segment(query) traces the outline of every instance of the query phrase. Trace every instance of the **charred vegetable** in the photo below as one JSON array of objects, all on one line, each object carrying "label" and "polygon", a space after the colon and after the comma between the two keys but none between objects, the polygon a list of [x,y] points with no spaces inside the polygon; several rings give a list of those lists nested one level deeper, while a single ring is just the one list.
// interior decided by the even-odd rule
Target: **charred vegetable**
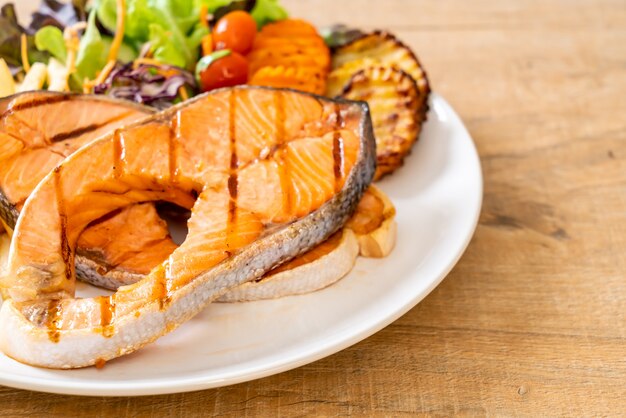
[{"label": "charred vegetable", "polygon": [[375,32],[363,36],[337,49],[332,60],[333,71],[329,75],[326,94],[331,97],[343,97],[355,100],[364,100],[369,102],[372,114],[377,144],[378,169],[376,175],[377,179],[393,171],[398,168],[418,137],[426,117],[428,96],[430,91],[427,77],[421,65],[411,50],[389,33]]},{"label": "charred vegetable", "polygon": [[266,25],[256,37],[252,51],[248,56],[250,63],[251,84],[275,87],[288,87],[318,94],[324,94],[330,63],[330,51],[317,31],[311,24],[302,20],[288,19],[282,21]]},{"label": "charred vegetable", "polygon": [[383,67],[369,67],[356,73],[344,90],[342,97],[352,100],[367,101],[370,108],[377,145],[377,166],[376,179],[392,172],[402,165],[403,159],[410,151],[413,144],[417,139],[424,119],[420,112],[421,100],[421,95],[414,80],[405,72],[395,67]]},{"label": "charred vegetable", "polygon": [[420,63],[413,52],[405,45],[392,35],[390,33],[377,31],[366,35],[336,50],[332,60],[333,73],[348,63],[354,71],[361,63],[361,69],[367,67],[373,62],[385,65],[394,65],[407,73],[414,78],[421,91],[428,91],[428,81],[425,73]]}]

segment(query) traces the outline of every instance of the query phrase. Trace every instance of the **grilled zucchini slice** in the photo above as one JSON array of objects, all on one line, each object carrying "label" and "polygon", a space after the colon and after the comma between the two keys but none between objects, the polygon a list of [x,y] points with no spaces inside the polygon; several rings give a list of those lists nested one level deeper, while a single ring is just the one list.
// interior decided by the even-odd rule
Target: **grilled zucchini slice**
[{"label": "grilled zucchini slice", "polygon": [[426,108],[423,101],[423,96],[413,78],[400,68],[393,66],[376,66],[363,69],[356,73],[349,81],[343,90],[341,96],[348,99],[367,101],[370,108],[377,145],[377,158],[378,166],[375,179],[378,179],[400,167],[417,139],[426,115]]}]

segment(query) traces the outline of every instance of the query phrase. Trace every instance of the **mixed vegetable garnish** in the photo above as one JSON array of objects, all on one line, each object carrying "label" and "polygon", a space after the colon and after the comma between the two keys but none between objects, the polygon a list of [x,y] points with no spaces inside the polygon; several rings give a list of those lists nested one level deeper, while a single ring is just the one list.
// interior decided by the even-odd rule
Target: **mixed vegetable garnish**
[{"label": "mixed vegetable garnish", "polygon": [[287,12],[274,0],[108,0],[60,2],[56,0],[43,0],[28,27],[19,25],[13,4],[4,5],[0,11],[0,97],[27,90],[71,91],[109,95],[163,108],[203,91],[247,83],[250,77],[250,58],[257,33],[270,23],[288,19]]}]

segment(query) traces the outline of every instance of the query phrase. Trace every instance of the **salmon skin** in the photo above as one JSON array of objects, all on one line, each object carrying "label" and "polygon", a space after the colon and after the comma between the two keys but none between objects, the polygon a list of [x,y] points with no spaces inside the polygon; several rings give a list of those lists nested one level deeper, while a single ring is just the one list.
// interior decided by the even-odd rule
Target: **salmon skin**
[{"label": "salmon skin", "polygon": [[[375,142],[367,103],[330,99],[291,90],[244,86],[211,92],[103,136],[70,156],[45,177],[27,200],[16,225],[10,249],[7,275],[2,285],[9,298],[0,309],[0,349],[14,359],[32,365],[53,368],[76,368],[98,364],[134,351],[178,327],[231,288],[259,278],[273,268],[315,247],[341,228],[354,211],[366,188],[370,185],[376,168]],[[187,238],[168,258],[137,283],[119,288],[111,297],[75,299],[74,247],[82,231],[94,220],[121,207],[157,200],[192,208]],[[194,203],[187,200],[192,193],[198,194]]]},{"label": "salmon skin", "polygon": [[[38,91],[23,93],[0,99],[0,220],[9,228],[14,228],[21,207],[36,185],[63,159],[92,140],[115,129],[154,113],[153,109],[126,101],[97,96]],[[145,207],[140,210],[133,208],[124,208],[115,216],[97,222],[97,227],[87,229],[78,246],[76,261],[76,270],[79,277],[92,284],[108,288],[116,288],[121,285],[135,282],[167,256],[174,246],[170,239],[165,225],[151,208]],[[132,227],[136,229],[140,224],[142,228],[142,240],[132,239],[121,240],[118,245],[108,245],[105,253],[101,247],[109,236],[132,238]],[[152,254],[156,261],[149,260],[149,269],[139,268],[132,258],[141,253]]]}]

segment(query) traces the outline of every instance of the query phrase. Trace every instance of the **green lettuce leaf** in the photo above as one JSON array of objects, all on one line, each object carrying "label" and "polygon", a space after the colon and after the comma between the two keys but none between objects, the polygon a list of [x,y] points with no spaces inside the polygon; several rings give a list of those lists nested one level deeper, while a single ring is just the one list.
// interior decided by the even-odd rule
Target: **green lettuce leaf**
[{"label": "green lettuce leaf", "polygon": [[107,60],[108,50],[107,46],[100,33],[96,25],[96,16],[93,11],[89,16],[86,30],[80,41],[79,47],[76,60],[77,75],[81,81],[86,78],[93,79],[96,77],[98,71],[102,69],[106,64]]},{"label": "green lettuce leaf", "polygon": [[38,30],[35,35],[35,44],[38,50],[49,52],[54,57],[61,62],[65,62],[67,57],[67,52],[63,35],[63,32],[58,28],[54,26],[45,26]]},{"label": "green lettuce leaf", "polygon": [[152,46],[152,50],[154,58],[162,62],[168,63],[168,64],[180,67],[186,67],[186,57],[166,31],[159,24],[152,24],[149,28],[150,34],[149,38]]},{"label": "green lettuce leaf", "polygon": [[[102,36],[99,31],[96,24],[96,16],[95,12],[91,12],[88,19],[88,24],[84,34],[81,38],[76,60],[76,76],[81,81],[87,78],[94,79],[99,71],[106,65],[108,58],[108,54],[112,44],[112,38],[107,36]],[[131,47],[123,43],[120,47],[117,59],[123,62],[129,62],[133,60],[137,57],[137,52]]]},{"label": "green lettuce leaf", "polygon": [[[141,45],[146,42],[155,42],[152,46],[155,57],[158,54],[165,63],[193,69],[198,56],[198,49],[202,37],[209,31],[199,26],[199,16],[193,2],[188,0],[126,0],[127,16],[124,34],[127,40],[135,45]],[[97,5],[98,18],[107,29],[114,31],[116,24],[116,0],[101,0]]]},{"label": "green lettuce leaf", "polygon": [[257,23],[257,26],[260,28],[266,24],[271,22],[283,20],[289,17],[286,10],[279,4],[278,0],[257,0],[255,6],[252,10],[251,14]]}]

